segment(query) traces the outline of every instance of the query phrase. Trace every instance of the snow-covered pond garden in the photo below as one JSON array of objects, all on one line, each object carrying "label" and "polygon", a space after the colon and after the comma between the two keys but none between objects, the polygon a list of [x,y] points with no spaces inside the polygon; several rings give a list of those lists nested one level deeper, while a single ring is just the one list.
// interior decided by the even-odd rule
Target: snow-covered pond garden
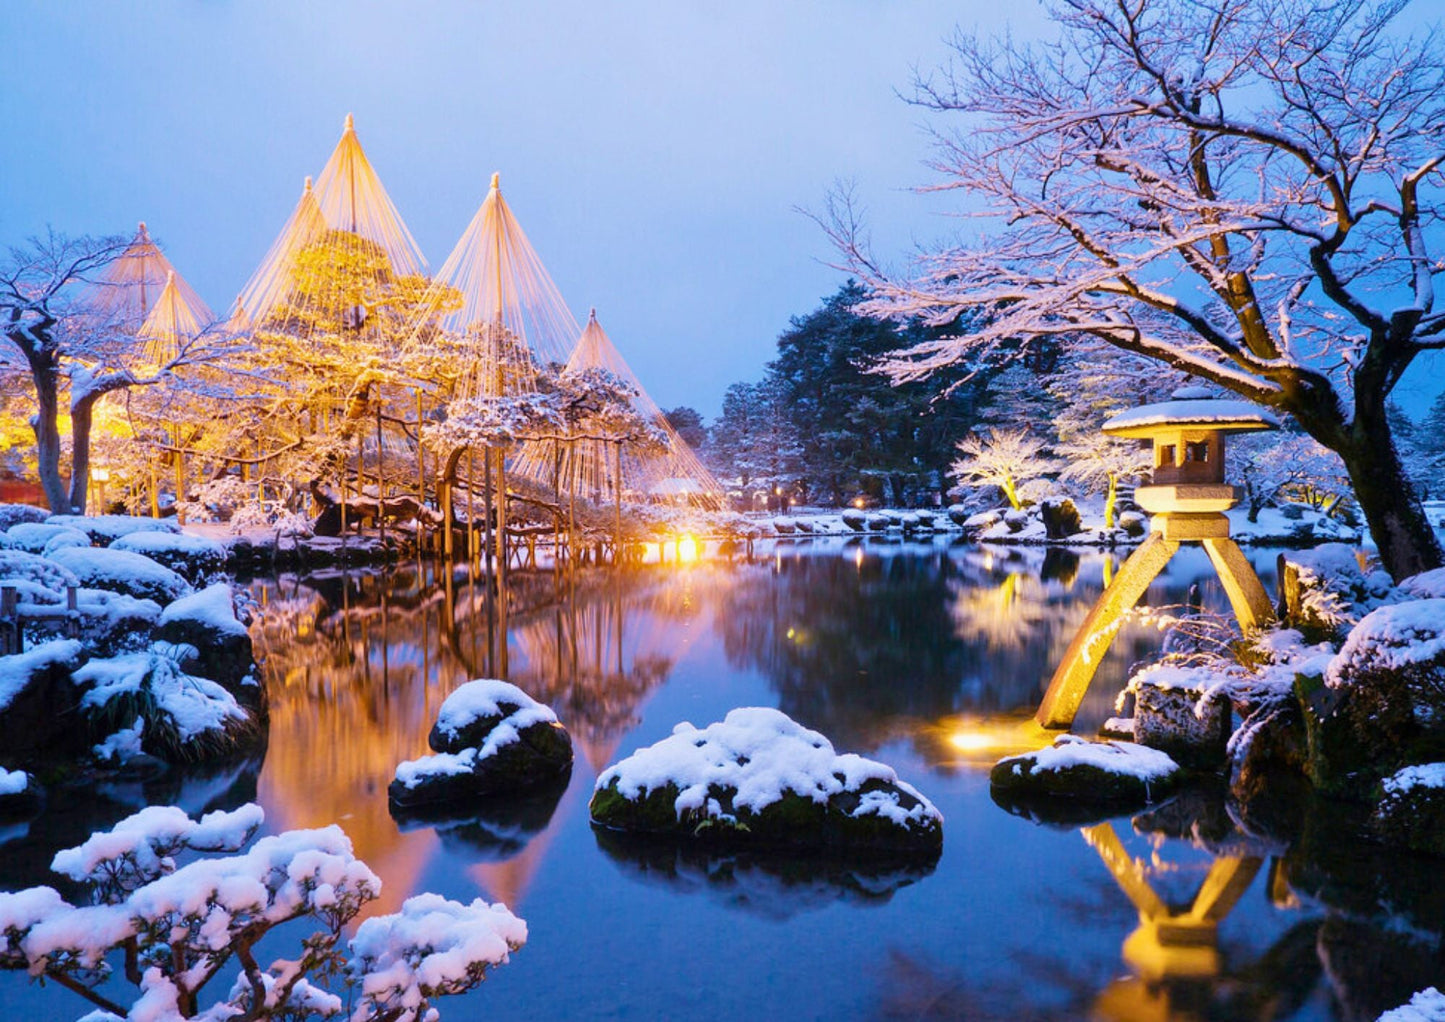
[{"label": "snow-covered pond garden", "polygon": [[[51,857],[148,804],[177,804],[193,814],[259,802],[266,834],[339,823],[383,886],[363,916],[398,912],[407,896],[430,891],[458,902],[503,902],[527,923],[527,943],[472,993],[441,1002],[442,1018],[1106,1018],[1371,1019],[1436,981],[1444,895],[1428,861],[1341,839],[1324,818],[1246,818],[1218,792],[1192,790],[1131,816],[1045,819],[994,804],[987,769],[1009,750],[998,740],[1035,707],[1055,663],[1118,560],[1105,552],[980,547],[940,537],[915,543],[864,537],[759,543],[751,561],[703,557],[693,564],[515,579],[505,613],[459,567],[449,580],[430,565],[252,581],[259,612],[252,629],[269,693],[269,740],[264,752],[220,770],[133,777],[52,793],[44,815],[0,831],[0,873],[7,889],[56,883]],[[768,855],[629,842],[589,824],[588,802],[599,774],[688,721],[701,729],[743,706],[777,708],[845,752],[883,761],[942,812],[944,841],[938,860]],[[388,809],[387,789],[401,762],[422,756],[443,699],[469,679],[502,676],[553,710],[574,744],[571,773],[525,797],[459,816]],[[1074,730],[1087,734],[1109,717],[1128,665],[1159,648],[1157,627],[1127,625],[1087,698]],[[86,1009],[69,991],[0,972],[0,999],[9,1017],[73,1019]],[[1183,552],[1148,593],[1151,605],[1184,603],[1195,585],[1205,607],[1224,608],[1224,596],[1203,552]],[[1253,560],[1271,590],[1275,551],[1258,551]]]}]

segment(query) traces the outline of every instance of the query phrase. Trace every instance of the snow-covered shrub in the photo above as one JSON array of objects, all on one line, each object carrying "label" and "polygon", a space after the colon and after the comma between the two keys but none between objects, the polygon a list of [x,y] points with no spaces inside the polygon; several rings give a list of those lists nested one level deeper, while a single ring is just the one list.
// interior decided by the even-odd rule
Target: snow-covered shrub
[{"label": "snow-covered shrub", "polygon": [[50,516],[50,512],[45,509],[23,504],[0,504],[0,532],[6,532],[17,524],[45,522]]},{"label": "snow-covered shrub", "polygon": [[25,593],[25,584],[50,592],[56,601],[62,598],[66,588],[80,587],[81,583],[76,574],[55,560],[17,550],[0,550],[0,584],[15,585]]},{"label": "snow-covered shrub", "polygon": [[196,492],[195,499],[179,501],[176,506],[178,513],[184,515],[187,522],[223,522],[231,519],[237,509],[253,501],[256,495],[256,488],[254,484],[242,481],[239,476],[229,474],[205,482]]},{"label": "snow-covered shrub", "polygon": [[191,585],[179,574],[144,555],[123,550],[103,548],[67,548],[53,552],[49,559],[69,571],[86,587],[124,593],[139,599],[148,599],[164,605],[192,592]]},{"label": "snow-covered shrub", "polygon": [[1375,835],[1388,844],[1434,855],[1445,854],[1445,761],[1407,766],[1385,778],[1382,785],[1383,794],[1376,806],[1371,822]]},{"label": "snow-covered shrub", "polygon": [[253,736],[257,725],[254,719],[225,688],[211,680],[189,676],[180,665],[197,653],[192,647],[155,643],[147,651],[91,660],[72,674],[76,683],[86,689],[79,704],[95,735],[107,735],[134,725],[137,718],[143,720],[142,744],[145,751],[169,762],[191,762],[218,757],[235,750]]},{"label": "snow-covered shrub", "polygon": [[[275,1020],[341,1016],[345,999],[354,1002],[353,1022],[418,1022],[437,1019],[434,999],[472,989],[527,941],[526,924],[502,907],[477,900],[466,906],[428,894],[407,900],[399,913],[366,920],[344,951],[342,931],[380,891],[380,880],[355,854],[340,827],[285,832],[249,843],[264,819],[259,805],[245,805],[231,812],[212,812],[195,822],[177,807],[151,806],[79,845],[56,853],[51,869],[86,887],[88,894],[73,905],[48,886],[0,894],[0,966],[60,981],[115,1018],[163,1020],[197,1016],[215,1022],[242,1017]],[[253,953],[260,939],[275,928],[300,921],[314,930],[301,941],[299,956],[262,966]],[[206,1004],[203,988],[230,968],[240,971],[229,991]],[[137,995],[122,995],[110,960],[124,958],[123,978],[135,987]],[[204,853],[179,868],[174,860],[181,852]]]},{"label": "snow-covered shrub", "polygon": [[1311,640],[1340,638],[1366,613],[1391,596],[1392,583],[1386,573],[1376,570],[1367,572],[1361,565],[1355,549],[1342,543],[1329,543],[1307,550],[1282,555],[1281,588],[1285,610],[1285,625],[1299,630]]},{"label": "snow-covered shrub", "polygon": [[109,549],[140,554],[176,572],[193,585],[200,584],[225,568],[226,550],[219,544],[199,536],[150,532],[138,532],[121,537],[111,543]]},{"label": "snow-covered shrub", "polygon": [[52,515],[45,520],[50,524],[61,525],[77,529],[85,533],[98,545],[107,545],[121,536],[140,531],[153,531],[179,533],[180,527],[171,519],[159,519],[142,516],[118,515],[99,515],[95,516],[73,515]]},{"label": "snow-covered shrub", "polygon": [[1445,568],[1440,568],[1424,572],[1406,579],[1399,584],[1399,591],[1403,594],[1416,599],[1445,598]]},{"label": "snow-covered shrub", "polygon": [[88,546],[92,544],[85,533],[67,526],[38,522],[29,522],[15,525],[5,533],[11,541],[12,548],[39,555],[44,553],[48,543],[57,536],[67,536],[80,539],[79,545]]}]

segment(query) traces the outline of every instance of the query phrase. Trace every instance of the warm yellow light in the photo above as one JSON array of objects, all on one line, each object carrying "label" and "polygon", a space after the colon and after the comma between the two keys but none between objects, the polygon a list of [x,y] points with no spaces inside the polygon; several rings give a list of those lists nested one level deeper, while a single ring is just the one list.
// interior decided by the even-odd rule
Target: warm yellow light
[{"label": "warm yellow light", "polygon": [[109,481],[110,477],[109,470],[102,468],[93,468],[90,473],[93,480],[101,483]]},{"label": "warm yellow light", "polygon": [[694,563],[698,557],[698,549],[696,541],[691,535],[683,535],[677,539],[677,555],[680,563]]},{"label": "warm yellow light", "polygon": [[997,738],[986,733],[966,731],[952,733],[949,737],[949,743],[958,750],[966,752],[981,751],[992,747],[997,743]]},{"label": "warm yellow light", "polygon": [[865,500],[861,497],[855,499],[853,503],[855,508],[859,509],[863,509],[865,505]]}]

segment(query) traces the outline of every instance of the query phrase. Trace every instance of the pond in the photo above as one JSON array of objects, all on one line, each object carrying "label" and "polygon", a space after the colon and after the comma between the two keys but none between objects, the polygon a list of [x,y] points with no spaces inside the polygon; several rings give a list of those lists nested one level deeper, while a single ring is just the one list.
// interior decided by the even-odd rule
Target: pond
[{"label": "pond", "polygon": [[[52,853],[148,802],[177,802],[192,812],[259,800],[271,831],[340,823],[386,886],[372,912],[394,911],[415,891],[504,902],[528,922],[529,942],[470,996],[440,1001],[443,1019],[581,1018],[1370,1019],[1445,976],[1439,949],[1445,894],[1435,889],[1436,864],[1370,849],[1342,829],[1247,818],[1217,792],[1193,791],[1151,811],[1108,821],[1041,822],[1001,809],[989,796],[987,735],[1036,707],[1052,668],[1118,559],[1112,555],[954,545],[820,540],[759,546],[751,559],[701,557],[697,563],[514,578],[505,606],[466,573],[421,563],[378,573],[337,573],[251,582],[262,615],[254,629],[272,701],[269,750],[255,762],[167,781],[121,782],[56,798],[44,817],[0,835],[0,875],[6,888],[57,882],[45,869]],[[599,770],[687,721],[702,726],[743,705],[773,706],[828,736],[837,748],[882,759],[931,798],[945,815],[943,856],[929,868],[629,847],[589,826],[586,803]],[[397,762],[426,752],[426,735],[445,696],[466,679],[500,674],[554,708],[577,744],[571,780],[560,789],[468,819],[394,821],[385,791]],[[1086,731],[1108,717],[1129,664],[1158,650],[1160,629],[1146,622],[1126,627],[1104,665],[1076,725]],[[1205,608],[1226,606],[1204,554],[1184,551],[1149,592],[1151,605],[1182,604],[1195,586]],[[85,1008],[71,993],[2,974],[0,1001],[7,1017],[76,1018]],[[1271,589],[1273,551],[1254,558]]]}]

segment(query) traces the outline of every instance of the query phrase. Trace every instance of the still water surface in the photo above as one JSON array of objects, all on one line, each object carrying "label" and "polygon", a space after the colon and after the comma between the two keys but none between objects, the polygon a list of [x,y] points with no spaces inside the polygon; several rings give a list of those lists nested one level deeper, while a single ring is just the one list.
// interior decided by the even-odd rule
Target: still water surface
[{"label": "still water surface", "polygon": [[[1049,824],[1006,812],[991,801],[986,772],[996,754],[974,747],[995,721],[1033,710],[1054,664],[1114,565],[1107,554],[821,540],[759,548],[756,557],[580,575],[573,581],[518,577],[504,609],[466,576],[419,565],[379,574],[333,574],[252,582],[263,611],[255,632],[271,696],[270,743],[264,759],[212,775],[74,794],[0,846],[0,877],[9,888],[56,881],[44,869],[51,853],[147,802],[175,801],[194,812],[259,799],[270,831],[340,823],[386,886],[373,912],[393,911],[415,891],[504,902],[528,921],[530,942],[471,996],[442,1000],[443,1019],[866,1018],[1065,1019],[1371,1019],[1426,984],[1445,981],[1439,942],[1445,906],[1430,863],[1359,849],[1339,832],[1257,825],[1219,797],[1196,793],[1136,818]],[[849,750],[887,761],[935,802],[946,817],[943,855],[933,868],[894,869],[625,847],[590,828],[585,807],[597,772],[687,720],[702,727],[739,705],[775,706]],[[426,752],[426,734],[445,695],[469,678],[502,675],[554,707],[576,742],[576,763],[566,788],[471,819],[396,822],[384,797],[396,763]],[[1079,730],[1108,717],[1127,666],[1158,649],[1158,629],[1138,624],[1123,632],[1079,716]],[[0,977],[4,1017],[75,1018],[85,1009],[57,987],[38,991],[13,974]],[[1148,594],[1152,605],[1179,603],[1197,582],[1206,606],[1225,607],[1205,557],[1183,552]],[[1258,562],[1270,586],[1272,553]]]}]

